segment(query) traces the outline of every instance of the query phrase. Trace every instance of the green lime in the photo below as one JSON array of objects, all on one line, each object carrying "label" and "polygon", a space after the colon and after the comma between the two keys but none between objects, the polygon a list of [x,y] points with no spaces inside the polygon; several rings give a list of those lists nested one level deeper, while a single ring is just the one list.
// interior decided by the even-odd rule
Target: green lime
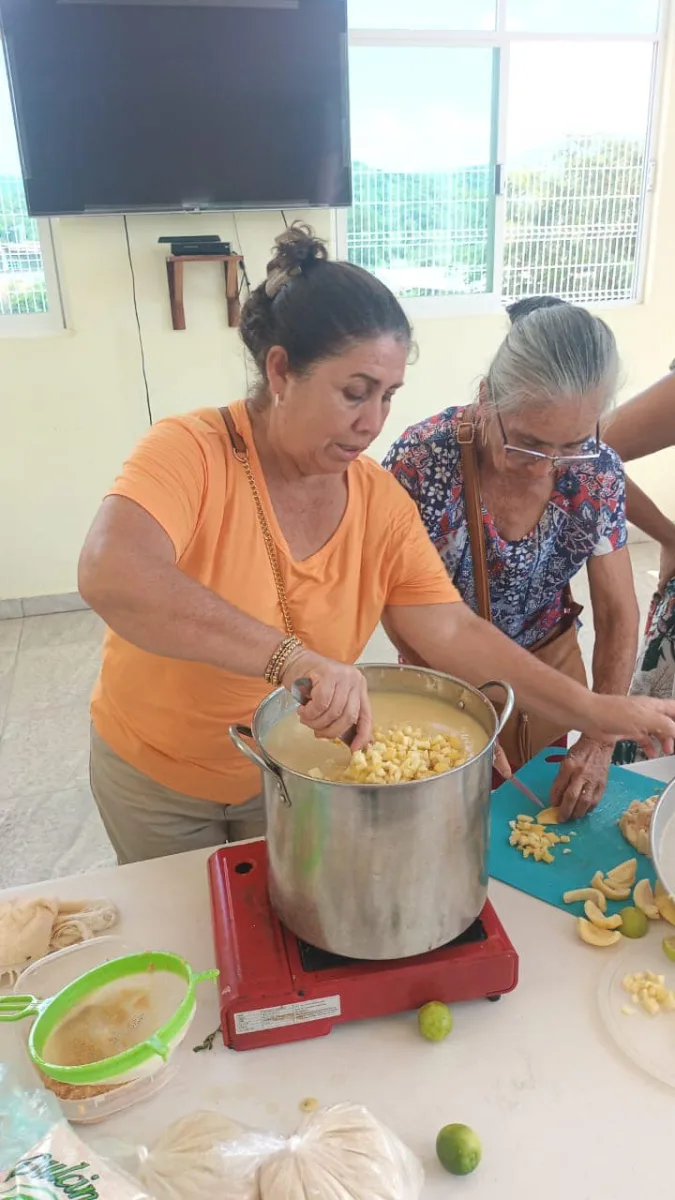
[{"label": "green lime", "polygon": [[447,1171],[456,1175],[467,1175],[474,1171],[481,1161],[482,1149],[479,1138],[471,1128],[463,1124],[451,1124],[441,1128],[436,1141],[436,1151],[440,1162]]},{"label": "green lime", "polygon": [[445,1039],[450,1033],[453,1027],[453,1016],[447,1005],[439,1001],[433,1001],[424,1005],[418,1012],[418,1024],[421,1035],[429,1041],[439,1042]]},{"label": "green lime", "polygon": [[639,909],[632,907],[625,907],[620,911],[620,915],[622,922],[620,930],[623,935],[632,939],[636,939],[645,936],[648,930],[649,922],[647,916]]},{"label": "green lime", "polygon": [[662,945],[663,951],[665,955],[671,962],[675,962],[675,937],[671,936],[663,938]]}]

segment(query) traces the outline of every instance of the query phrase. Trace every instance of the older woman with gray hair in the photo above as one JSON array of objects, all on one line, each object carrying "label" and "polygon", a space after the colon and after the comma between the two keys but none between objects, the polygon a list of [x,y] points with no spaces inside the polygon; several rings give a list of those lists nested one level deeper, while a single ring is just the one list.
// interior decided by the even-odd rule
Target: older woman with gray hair
[{"label": "older woman with gray hair", "polygon": [[[449,408],[407,430],[390,451],[384,463],[414,499],[427,529],[464,601],[522,647],[577,681],[587,681],[576,634],[580,609],[572,600],[569,582],[582,567],[587,566],[594,623],[593,691],[625,693],[629,687],[637,643],[638,613],[626,540],[624,472],[617,454],[599,441],[599,422],[614,400],[619,371],[616,343],[609,326],[585,310],[543,296],[516,304],[510,310],[512,327],[494,357],[472,406]],[[582,735],[563,762],[551,795],[564,818],[580,817],[601,800],[611,759],[611,747]],[[514,768],[569,732],[521,709],[509,724],[503,745]],[[390,631],[404,659],[420,660]]]}]

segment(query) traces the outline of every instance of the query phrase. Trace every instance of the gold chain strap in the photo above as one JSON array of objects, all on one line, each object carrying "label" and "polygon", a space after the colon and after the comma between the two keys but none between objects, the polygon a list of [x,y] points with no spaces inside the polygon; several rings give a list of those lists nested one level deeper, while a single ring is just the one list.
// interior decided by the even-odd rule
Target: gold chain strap
[{"label": "gold chain strap", "polygon": [[255,503],[259,524],[261,529],[277,592],[286,631],[289,636],[296,636],[292,621],[288,604],[286,592],[278,562],[275,545],[264,511],[261,499],[248,456],[248,451],[239,451],[235,449],[234,453],[239,462],[243,465]]}]

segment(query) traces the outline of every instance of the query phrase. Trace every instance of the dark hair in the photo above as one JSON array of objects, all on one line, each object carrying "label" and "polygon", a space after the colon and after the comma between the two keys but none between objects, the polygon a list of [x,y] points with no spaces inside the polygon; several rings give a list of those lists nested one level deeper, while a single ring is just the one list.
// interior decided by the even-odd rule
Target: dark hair
[{"label": "dark hair", "polygon": [[272,346],[280,346],[286,351],[291,372],[302,374],[318,362],[337,355],[354,343],[387,335],[409,346],[412,339],[411,326],[398,300],[384,284],[364,269],[347,262],[329,260],[325,244],[306,226],[295,223],[276,239],[272,258],[267,267],[266,280],[253,291],[241,310],[240,335],[260,374],[263,396],[266,384],[266,358]]},{"label": "dark hair", "polygon": [[568,303],[557,296],[549,295],[540,295],[520,298],[506,307],[506,311],[512,325],[537,310],[558,307]]}]

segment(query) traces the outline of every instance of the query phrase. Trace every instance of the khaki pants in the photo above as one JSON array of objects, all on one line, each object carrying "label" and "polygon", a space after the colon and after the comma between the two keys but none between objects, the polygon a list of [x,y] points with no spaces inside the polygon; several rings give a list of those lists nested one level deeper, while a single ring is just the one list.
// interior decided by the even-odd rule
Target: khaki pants
[{"label": "khaki pants", "polygon": [[90,785],[103,823],[120,865],[263,836],[265,832],[265,816],[262,795],[240,805],[227,806],[186,796],[155,782],[118,757],[92,726],[90,744]]}]

